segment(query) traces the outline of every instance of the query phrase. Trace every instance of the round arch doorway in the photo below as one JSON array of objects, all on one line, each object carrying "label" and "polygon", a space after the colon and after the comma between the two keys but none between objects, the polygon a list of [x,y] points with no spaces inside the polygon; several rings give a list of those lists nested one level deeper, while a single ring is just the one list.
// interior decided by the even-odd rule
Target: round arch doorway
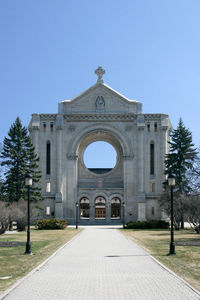
[{"label": "round arch doorway", "polygon": [[[78,189],[77,191],[79,195],[83,194],[87,195],[90,200],[90,215],[88,220],[81,220],[82,223],[87,224],[120,224],[121,220],[121,213],[120,204],[121,200],[124,196],[124,169],[123,148],[121,144],[121,141],[116,134],[111,131],[101,129],[91,131],[81,140],[77,150],[78,166],[77,175]],[[93,153],[88,152],[89,158],[94,154],[94,164],[88,165],[86,155],[90,147],[92,148],[95,143],[97,146],[97,151],[93,149]],[[111,212],[111,195],[116,195],[121,194],[120,200],[112,200],[112,215]],[[101,159],[104,158],[108,159],[109,163],[112,161],[109,157],[112,157],[113,164],[104,164]],[[111,148],[112,153],[108,148],[104,148],[105,152],[98,146],[102,144],[106,145]]]}]

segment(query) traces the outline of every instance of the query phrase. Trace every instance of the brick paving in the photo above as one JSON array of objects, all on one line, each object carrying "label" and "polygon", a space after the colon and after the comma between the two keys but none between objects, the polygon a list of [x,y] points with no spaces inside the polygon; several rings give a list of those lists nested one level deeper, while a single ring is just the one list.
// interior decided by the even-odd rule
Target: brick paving
[{"label": "brick paving", "polygon": [[55,300],[133,300],[158,300],[192,300],[200,299],[200,295],[176,276],[166,270],[153,260],[146,252],[133,242],[121,234],[117,229],[108,227],[87,227],[71,242],[64,247],[40,269],[29,276],[24,280],[3,299],[10,300],[46,300],[50,299]]}]

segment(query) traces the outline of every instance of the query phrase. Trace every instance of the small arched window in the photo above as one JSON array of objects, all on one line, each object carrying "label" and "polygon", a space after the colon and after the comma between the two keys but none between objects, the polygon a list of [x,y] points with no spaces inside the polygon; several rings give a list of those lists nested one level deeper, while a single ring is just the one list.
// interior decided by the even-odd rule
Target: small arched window
[{"label": "small arched window", "polygon": [[80,204],[80,218],[82,219],[86,219],[84,218],[88,219],[90,215],[90,210],[89,199],[85,197],[83,197],[82,199],[81,197]]},{"label": "small arched window", "polygon": [[118,197],[114,197],[111,201],[111,218],[120,219],[121,211],[120,212],[121,206],[121,202],[119,198]]},{"label": "small arched window", "polygon": [[51,158],[51,146],[49,140],[46,145],[46,174],[49,175],[50,175],[51,167],[51,162],[50,164]]},{"label": "small arched window", "polygon": [[153,175],[154,175],[155,171],[155,166],[154,168],[155,161],[154,157],[155,155],[154,142],[151,142],[150,145],[150,174]]},{"label": "small arched window", "polygon": [[104,197],[98,196],[95,200],[95,218],[104,219],[105,219],[106,215],[106,202]]}]

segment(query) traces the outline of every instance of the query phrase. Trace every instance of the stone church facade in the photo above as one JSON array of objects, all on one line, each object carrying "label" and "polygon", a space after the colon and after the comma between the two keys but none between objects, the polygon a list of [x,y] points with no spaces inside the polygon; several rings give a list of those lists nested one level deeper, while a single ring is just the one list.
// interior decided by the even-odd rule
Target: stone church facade
[{"label": "stone church facade", "polygon": [[[71,224],[75,224],[78,210],[78,224],[120,224],[124,221],[160,219],[164,217],[158,204],[158,200],[162,192],[162,184],[165,179],[164,170],[164,159],[168,149],[167,143],[171,126],[168,115],[164,114],[143,114],[141,102],[128,99],[104,83],[102,77],[105,72],[100,66],[95,72],[98,77],[97,83],[81,94],[71,100],[62,101],[58,106],[58,113],[52,114],[33,114],[29,127],[31,136],[36,152],[40,158],[40,166],[42,173],[42,186],[44,199],[41,204],[45,207],[44,213],[47,218],[53,216],[67,220]],[[86,168],[83,158],[84,152],[88,145],[96,141],[104,141],[110,143],[115,149],[117,153],[117,162],[115,168],[106,170],[100,169],[94,170]]]}]

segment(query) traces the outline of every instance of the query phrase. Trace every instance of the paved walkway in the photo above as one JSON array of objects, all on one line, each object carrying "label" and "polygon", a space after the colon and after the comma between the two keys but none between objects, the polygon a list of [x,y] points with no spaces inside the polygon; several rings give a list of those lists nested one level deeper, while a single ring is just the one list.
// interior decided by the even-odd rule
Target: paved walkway
[{"label": "paved walkway", "polygon": [[63,299],[70,300],[141,300],[145,299],[152,300],[174,300],[187,300],[200,299],[200,296],[182,281],[155,262],[150,256],[134,243],[122,235],[117,229],[102,227],[88,227],[70,242],[51,259],[38,271],[29,276],[16,287],[5,299],[8,300],[59,300]]}]

